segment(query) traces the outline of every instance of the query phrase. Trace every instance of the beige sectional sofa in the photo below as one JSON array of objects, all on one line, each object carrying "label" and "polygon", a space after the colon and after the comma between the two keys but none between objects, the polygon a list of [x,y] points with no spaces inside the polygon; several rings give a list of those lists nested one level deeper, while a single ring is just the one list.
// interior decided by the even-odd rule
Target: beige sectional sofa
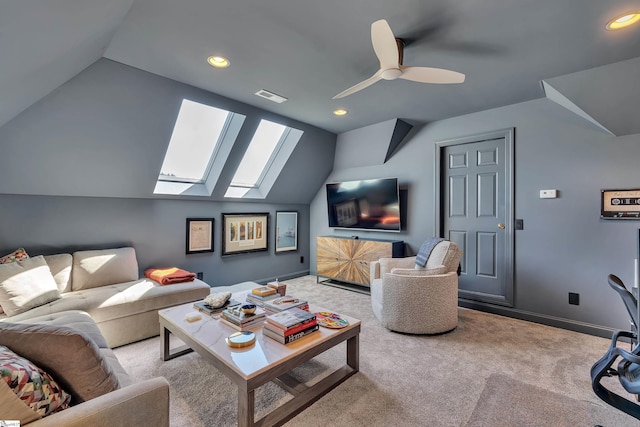
[{"label": "beige sectional sofa", "polygon": [[[140,277],[134,248],[114,249],[35,257],[8,266],[0,264],[0,303],[7,313],[0,321],[0,356],[21,358],[52,377],[70,398],[70,407],[42,417],[17,397],[5,381],[0,381],[0,419],[20,419],[25,426],[89,426],[140,425],[169,426],[169,387],[165,378],[155,378],[133,383],[110,348],[160,334],[157,310],[172,306],[202,299],[210,293],[210,287],[201,280],[164,286],[147,278]],[[25,294],[25,289],[32,291],[33,295]]]},{"label": "beige sectional sofa", "polygon": [[49,374],[70,397],[70,407],[43,417],[18,398],[4,381],[0,381],[0,413],[3,419],[20,420],[22,426],[39,427],[57,426],[74,427],[140,426],[148,425],[169,427],[169,385],[165,378],[159,377],[133,383],[89,315],[81,311],[67,311],[30,319],[25,323],[0,322],[0,346],[5,346]]},{"label": "beige sectional sofa", "polygon": [[[157,310],[189,302],[200,300],[210,293],[210,287],[203,281],[196,279],[190,282],[162,286],[157,282],[144,277],[140,278],[138,264],[134,247],[88,251],[43,256],[55,280],[60,298],[50,297],[51,301],[26,310],[3,319],[12,322],[22,321],[36,317],[71,310],[81,310],[87,312],[96,323],[107,343],[112,348],[160,334]],[[5,307],[6,302],[0,299],[0,304]]]}]

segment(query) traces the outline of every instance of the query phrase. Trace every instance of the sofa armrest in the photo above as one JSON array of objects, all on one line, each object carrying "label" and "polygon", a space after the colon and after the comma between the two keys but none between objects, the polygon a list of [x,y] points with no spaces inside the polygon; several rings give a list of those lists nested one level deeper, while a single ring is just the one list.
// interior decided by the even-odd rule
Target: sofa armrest
[{"label": "sofa armrest", "polygon": [[99,427],[128,426],[158,426],[169,427],[169,385],[166,379],[162,377],[156,377],[116,390],[28,424],[29,427],[55,427],[59,426],[72,427],[82,427],[86,426]]},{"label": "sofa armrest", "polygon": [[373,261],[371,262],[370,263],[370,284],[374,279],[378,279],[381,278],[380,269],[380,262],[378,261]]},{"label": "sofa armrest", "polygon": [[403,258],[380,258],[380,277],[382,277],[387,273],[391,272],[392,269],[397,268],[404,268],[408,269],[410,268],[414,268],[415,264],[415,257],[407,257]]},{"label": "sofa armrest", "polygon": [[412,276],[416,276],[420,277],[444,274],[448,272],[447,268],[443,265],[434,268],[428,269],[403,268],[392,268],[390,272],[392,274],[399,275]]}]

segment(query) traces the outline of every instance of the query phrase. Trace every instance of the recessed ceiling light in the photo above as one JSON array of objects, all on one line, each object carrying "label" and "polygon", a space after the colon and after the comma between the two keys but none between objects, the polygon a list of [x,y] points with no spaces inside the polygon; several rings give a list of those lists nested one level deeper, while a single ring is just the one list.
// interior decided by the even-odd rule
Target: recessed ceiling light
[{"label": "recessed ceiling light", "polygon": [[614,19],[608,22],[605,28],[609,30],[614,30],[621,29],[636,23],[640,20],[640,12],[631,12],[624,15]]},{"label": "recessed ceiling light", "polygon": [[333,111],[333,114],[337,116],[343,116],[347,114],[349,112],[345,109],[337,109]]},{"label": "recessed ceiling light", "polygon": [[212,66],[218,68],[225,68],[229,66],[230,64],[229,60],[227,58],[219,56],[211,56],[207,58],[207,62]]}]

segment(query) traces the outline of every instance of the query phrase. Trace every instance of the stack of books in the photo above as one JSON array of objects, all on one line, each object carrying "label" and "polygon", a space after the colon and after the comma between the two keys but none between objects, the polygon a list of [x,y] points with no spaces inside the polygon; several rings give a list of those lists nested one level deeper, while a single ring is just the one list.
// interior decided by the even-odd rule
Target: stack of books
[{"label": "stack of books", "polygon": [[263,307],[267,314],[271,314],[281,312],[292,308],[296,308],[308,311],[309,307],[308,301],[290,296],[287,295],[283,296],[279,296],[276,298],[263,302]]},{"label": "stack of books", "polygon": [[281,297],[274,288],[267,287],[254,288],[247,294],[246,301],[258,305],[259,307],[263,307],[265,302],[271,300]]},{"label": "stack of books", "polygon": [[193,306],[195,309],[205,314],[212,316],[221,314],[224,310],[228,308],[232,308],[240,305],[240,302],[233,299],[229,299],[228,301],[224,303],[221,307],[215,308],[207,304],[203,301],[194,302]]},{"label": "stack of books", "polygon": [[256,307],[256,311],[250,314],[244,313],[237,308],[226,309],[221,312],[220,322],[240,331],[243,331],[257,327],[262,325],[266,317],[265,311],[259,307]]},{"label": "stack of books", "polygon": [[298,340],[319,330],[315,314],[295,307],[287,310],[272,314],[266,316],[263,329],[263,335],[279,342],[285,344]]}]

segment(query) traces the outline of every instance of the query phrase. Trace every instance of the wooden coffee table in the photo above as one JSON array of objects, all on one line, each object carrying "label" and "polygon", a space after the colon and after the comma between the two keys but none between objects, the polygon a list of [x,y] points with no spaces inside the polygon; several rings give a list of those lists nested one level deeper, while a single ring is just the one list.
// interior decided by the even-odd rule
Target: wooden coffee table
[{"label": "wooden coffee table", "polygon": [[[350,324],[342,329],[329,329],[321,327],[319,331],[292,343],[285,345],[262,335],[262,327],[251,329],[256,335],[256,343],[248,348],[235,349],[228,346],[224,340],[235,330],[216,319],[203,314],[202,319],[191,323],[185,320],[186,315],[194,311],[193,305],[189,303],[159,311],[161,347],[161,358],[165,361],[192,351],[196,352],[208,361],[237,385],[238,395],[238,426],[264,426],[281,425],[292,418],[359,370],[359,335],[361,327],[360,320],[342,315]],[[346,340],[346,364],[312,386],[301,383],[288,374],[292,369],[335,346]],[[273,380],[294,397],[259,420],[254,421],[255,403],[255,389]],[[171,333],[187,344],[178,349],[170,349],[170,337]],[[233,298],[239,301],[245,301],[246,292],[233,294]],[[331,311],[311,304],[310,312]]]}]

